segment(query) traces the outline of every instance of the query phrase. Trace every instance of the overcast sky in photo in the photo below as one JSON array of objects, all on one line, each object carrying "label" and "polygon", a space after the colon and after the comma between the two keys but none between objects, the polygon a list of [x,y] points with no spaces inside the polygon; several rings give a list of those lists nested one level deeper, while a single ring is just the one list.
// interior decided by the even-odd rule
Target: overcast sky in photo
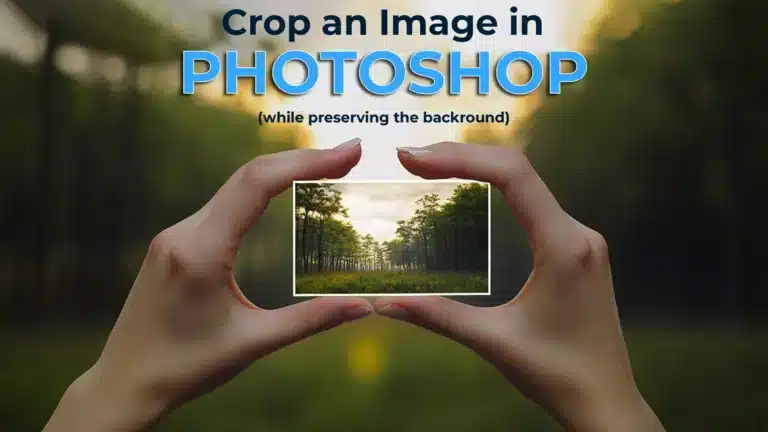
[{"label": "overcast sky in photo", "polygon": [[351,183],[337,184],[333,187],[342,192],[342,203],[348,210],[350,221],[355,229],[362,235],[370,234],[379,242],[388,241],[394,239],[398,220],[406,220],[412,218],[416,210],[416,201],[427,194],[437,194],[440,198],[442,203],[450,197],[455,189],[461,182],[426,182],[424,183]]}]

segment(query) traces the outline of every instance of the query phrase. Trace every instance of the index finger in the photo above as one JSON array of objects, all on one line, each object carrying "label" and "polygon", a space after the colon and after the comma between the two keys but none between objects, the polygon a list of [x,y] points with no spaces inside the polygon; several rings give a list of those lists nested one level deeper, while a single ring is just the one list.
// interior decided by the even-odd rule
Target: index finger
[{"label": "index finger", "polygon": [[473,145],[450,142],[443,142],[420,148],[398,148],[398,157],[405,168],[410,172],[423,178],[432,179],[459,178],[488,182],[500,190],[528,235],[533,248],[541,247],[560,232],[562,228],[571,226],[571,219],[563,210],[551,192],[543,182],[521,150],[511,147]]},{"label": "index finger", "polygon": [[211,224],[212,228],[233,241],[239,241],[251,227],[255,224],[266,209],[271,199],[292,186],[293,182],[301,180],[330,179],[343,177],[359,162],[361,155],[360,139],[354,139],[331,149],[326,150],[312,149],[299,149],[259,156],[240,168],[218,191],[214,196],[201,210],[206,221]]}]

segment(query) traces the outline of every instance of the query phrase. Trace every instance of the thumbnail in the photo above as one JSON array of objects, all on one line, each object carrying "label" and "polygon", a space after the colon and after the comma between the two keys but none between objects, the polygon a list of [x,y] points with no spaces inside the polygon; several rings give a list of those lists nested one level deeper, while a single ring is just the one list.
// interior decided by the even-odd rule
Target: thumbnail
[{"label": "thumbnail", "polygon": [[490,204],[489,185],[481,182],[452,180],[446,181],[413,180],[409,181],[348,181],[294,182],[294,296],[367,295],[379,296],[398,295],[490,295]]}]

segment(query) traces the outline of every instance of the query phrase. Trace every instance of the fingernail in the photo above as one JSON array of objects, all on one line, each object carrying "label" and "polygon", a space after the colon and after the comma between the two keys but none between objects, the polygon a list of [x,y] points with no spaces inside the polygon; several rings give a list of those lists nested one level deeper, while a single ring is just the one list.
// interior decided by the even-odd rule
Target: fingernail
[{"label": "fingernail", "polygon": [[343,314],[345,321],[353,321],[364,317],[372,313],[372,309],[368,306],[359,306],[344,310]]},{"label": "fingernail", "polygon": [[335,147],[334,150],[348,150],[360,145],[361,141],[361,139],[359,138],[355,138],[351,140],[341,144]]},{"label": "fingernail", "polygon": [[423,156],[430,153],[431,151],[432,150],[422,148],[406,147],[398,147],[396,151],[407,154],[414,157]]},{"label": "fingernail", "polygon": [[398,305],[393,304],[389,304],[377,310],[377,313],[384,316],[394,319],[398,319],[401,320],[407,318],[408,312],[402,307]]}]

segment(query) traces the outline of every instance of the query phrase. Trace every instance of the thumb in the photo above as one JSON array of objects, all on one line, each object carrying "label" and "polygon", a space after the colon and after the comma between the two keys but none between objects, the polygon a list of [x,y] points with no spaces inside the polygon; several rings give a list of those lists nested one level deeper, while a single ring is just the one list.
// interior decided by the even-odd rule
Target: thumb
[{"label": "thumb", "polygon": [[485,327],[486,322],[483,318],[483,313],[487,308],[481,308],[465,304],[442,297],[408,297],[404,298],[380,298],[374,303],[374,308],[377,313],[384,316],[406,322],[421,327],[462,344],[472,349],[481,349],[487,333]]},{"label": "thumb", "polygon": [[279,309],[264,311],[259,323],[262,327],[263,332],[257,344],[269,346],[273,351],[345,323],[365,317],[373,312],[371,304],[363,299],[357,298],[339,298],[325,297],[323,298],[316,298]]}]

